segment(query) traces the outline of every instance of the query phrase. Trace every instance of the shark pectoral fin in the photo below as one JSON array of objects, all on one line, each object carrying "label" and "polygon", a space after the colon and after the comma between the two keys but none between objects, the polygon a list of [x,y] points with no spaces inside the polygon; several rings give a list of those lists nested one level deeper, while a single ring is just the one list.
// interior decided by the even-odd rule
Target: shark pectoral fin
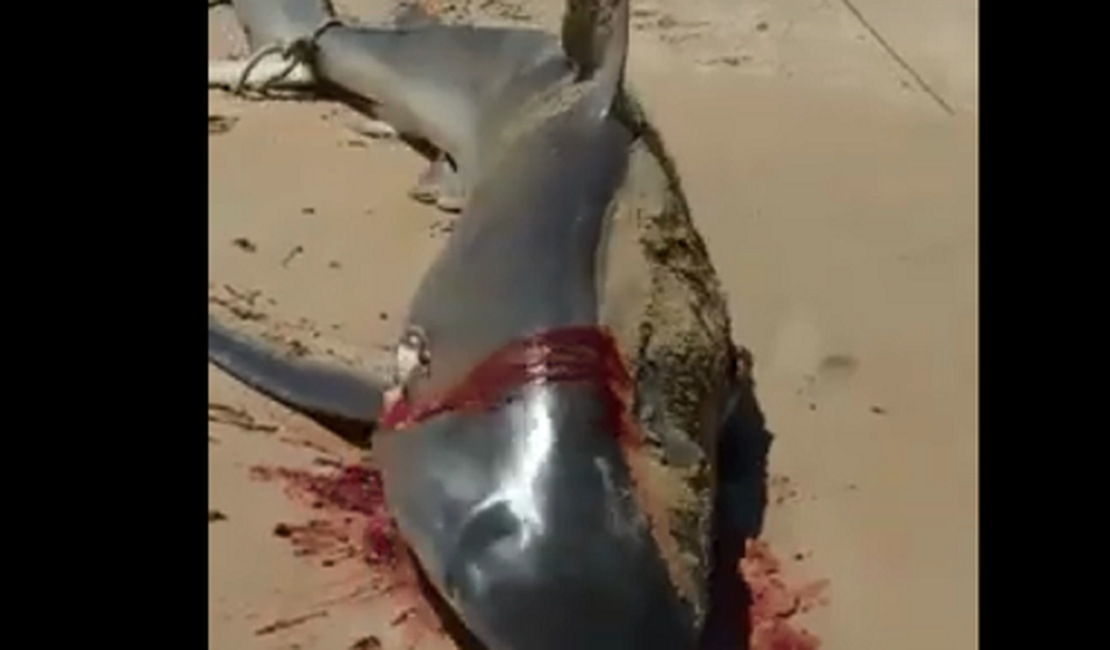
[{"label": "shark pectoral fin", "polygon": [[313,361],[285,357],[272,348],[223,326],[210,316],[208,332],[208,357],[210,362],[240,382],[296,411],[312,416],[330,417],[361,424],[373,424],[381,412],[387,381],[344,368]]}]

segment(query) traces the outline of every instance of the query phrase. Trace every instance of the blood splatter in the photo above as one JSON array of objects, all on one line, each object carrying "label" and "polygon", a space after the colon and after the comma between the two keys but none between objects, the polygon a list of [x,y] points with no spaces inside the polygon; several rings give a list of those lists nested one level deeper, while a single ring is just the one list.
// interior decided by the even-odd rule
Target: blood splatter
[{"label": "blood splatter", "polygon": [[400,631],[407,647],[415,647],[429,635],[444,635],[442,623],[429,604],[416,567],[386,507],[380,474],[369,465],[350,465],[311,471],[278,467],[258,466],[251,469],[251,476],[258,480],[281,481],[291,499],[309,506],[316,515],[304,523],[278,523],[273,530],[274,535],[290,541],[296,555],[305,559],[318,560],[322,566],[330,568],[357,559],[369,570],[363,579],[371,590],[357,589],[351,599],[367,593],[388,598],[390,605],[403,615],[394,617],[394,624]]},{"label": "blood splatter", "polygon": [[792,619],[798,614],[808,611],[814,606],[826,604],[827,600],[823,595],[829,584],[827,580],[816,581],[796,587],[788,585],[783,576],[782,564],[764,541],[748,539],[746,543],[744,557],[740,560],[738,569],[749,587],[751,594],[749,613],[751,623],[750,650],[817,650],[820,646],[820,639],[806,630],[795,625]]},{"label": "blood splatter", "polygon": [[[310,501],[313,508],[357,514],[361,522],[355,522],[350,516],[339,522],[317,518],[304,525],[279,524],[274,534],[292,539],[299,555],[331,553],[338,548],[350,548],[351,540],[359,540],[361,548],[357,552],[368,564],[388,567],[397,563],[401,544],[395,524],[386,509],[381,477],[377,471],[361,465],[342,466],[336,471],[320,473],[285,468],[263,467],[251,468],[252,477],[263,480],[280,479],[286,483],[287,489]],[[357,532],[358,524],[362,524],[362,530]]]}]

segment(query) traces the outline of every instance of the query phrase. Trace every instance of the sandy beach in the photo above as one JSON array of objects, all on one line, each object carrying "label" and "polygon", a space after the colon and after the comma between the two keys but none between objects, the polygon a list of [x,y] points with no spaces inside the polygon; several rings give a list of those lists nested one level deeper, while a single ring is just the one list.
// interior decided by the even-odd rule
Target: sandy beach
[{"label": "sandy beach", "polygon": [[[828,650],[973,650],[978,647],[978,23],[976,0],[942,0],[926,4],[900,0],[636,0],[629,76],[677,160],[700,231],[727,292],[736,340],[754,352],[758,396],[771,430],[769,497],[762,538],[783,562],[783,572],[793,582],[828,581],[819,603],[793,618]],[[209,309],[236,309],[247,331],[276,335],[355,366],[375,365],[392,343],[415,284],[448,235],[453,217],[405,196],[425,162],[403,143],[359,135],[347,127],[356,119],[350,110],[325,101],[250,101],[209,91]],[[405,595],[377,598],[363,567],[342,557],[343,521],[334,547],[298,552],[289,528],[313,519],[313,504],[251,468],[263,466],[305,469],[357,459],[357,450],[319,426],[256,394],[209,366],[209,646],[214,650],[327,650],[455,647],[442,636],[415,634]],[[555,26],[562,0],[484,1],[438,3],[482,22]],[[209,55],[244,54],[243,39],[229,9],[210,11]],[[368,19],[384,16],[392,0],[347,0],[341,10]]]}]

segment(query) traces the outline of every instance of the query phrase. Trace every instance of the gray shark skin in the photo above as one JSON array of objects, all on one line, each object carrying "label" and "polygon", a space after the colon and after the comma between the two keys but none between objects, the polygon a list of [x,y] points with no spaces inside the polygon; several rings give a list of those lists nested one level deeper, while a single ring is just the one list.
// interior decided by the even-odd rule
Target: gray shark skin
[{"label": "gray shark skin", "polygon": [[432,24],[411,28],[336,27],[327,31],[319,38],[314,70],[326,82],[346,92],[374,100],[376,116],[394,126],[401,134],[427,141],[450,156],[454,169],[462,175],[462,192],[469,194],[481,177],[501,127],[531,95],[572,75],[555,37],[540,31]]},{"label": "gray shark skin", "polygon": [[[406,383],[408,397],[416,403],[454,387],[476,365],[509,343],[552,328],[603,325],[613,331],[635,381],[634,417],[650,443],[638,452],[620,448],[603,388],[587,382],[530,384],[512,392],[505,403],[489,411],[441,414],[404,430],[374,435],[374,461],[382,471],[391,511],[427,576],[490,650],[605,649],[678,650],[697,647],[706,616],[717,442],[740,384],[727,309],[703,243],[693,227],[678,178],[657,134],[621,87],[627,46],[628,0],[569,0],[562,41],[535,32],[422,24],[397,28],[330,28],[319,38],[314,70],[321,78],[386,105],[391,118],[451,153],[464,173],[469,198],[452,236],[417,288],[407,319],[426,336],[428,366]],[[236,355],[234,340],[226,337],[214,356],[210,323],[210,359],[232,374],[249,367],[248,384],[292,406],[343,415],[367,413],[366,378],[329,374],[330,387],[313,386],[310,375],[257,347]],[[460,61],[490,61],[491,74],[464,73],[451,62]],[[288,37],[314,30],[307,20],[291,28],[277,20],[269,29]],[[268,0],[285,8],[313,0]]]},{"label": "gray shark skin", "polygon": [[273,399],[306,413],[348,421],[365,423],[374,419],[381,410],[386,381],[336,366],[322,364],[309,360],[299,360],[278,355],[275,350],[237,333],[221,324],[210,316],[208,326],[208,356],[210,361],[249,386],[267,394]]},{"label": "gray shark skin", "polygon": [[[490,146],[503,125],[530,96],[573,75],[572,63],[564,54],[557,36],[540,30],[445,24],[413,5],[395,17],[392,25],[337,25],[322,31],[313,44],[311,66],[321,88],[370,105],[375,116],[393,126],[403,136],[430,143],[450,157],[450,170],[460,177],[445,179],[442,184],[465,198],[479,180]],[[335,14],[326,0],[232,0],[231,4],[246,32],[251,50],[309,37]]]}]

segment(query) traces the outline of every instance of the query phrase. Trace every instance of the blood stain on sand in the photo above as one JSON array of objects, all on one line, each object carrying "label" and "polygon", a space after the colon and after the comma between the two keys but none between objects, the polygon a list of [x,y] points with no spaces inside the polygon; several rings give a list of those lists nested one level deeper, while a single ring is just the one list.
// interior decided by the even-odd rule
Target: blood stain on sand
[{"label": "blood stain on sand", "polygon": [[357,579],[370,589],[360,588],[347,598],[351,600],[368,593],[376,597],[389,596],[390,606],[399,609],[399,615],[393,616],[391,625],[400,629],[407,646],[416,646],[430,634],[443,635],[442,626],[420,590],[416,569],[385,506],[381,477],[377,471],[361,464],[309,471],[279,467],[255,466],[249,472],[254,480],[282,482],[290,498],[311,508],[315,515],[305,523],[279,522],[273,529],[273,535],[289,540],[296,556],[319,561],[324,567],[334,567],[351,560],[361,560],[366,573]]},{"label": "blood stain on sand", "polygon": [[[303,524],[278,523],[273,530],[274,535],[289,540],[297,556],[318,559],[328,567],[359,558],[368,570],[365,578],[373,596],[388,596],[395,613],[389,625],[399,628],[407,646],[413,648],[432,635],[445,636],[442,624],[420,590],[417,571],[385,507],[381,478],[377,472],[365,466],[346,466],[313,472],[286,468],[257,466],[251,469],[251,476],[257,480],[283,482],[290,497],[309,506],[317,515]],[[798,586],[789,585],[784,576],[781,562],[763,540],[748,540],[738,569],[752,593],[749,614],[751,625],[749,650],[818,650],[821,642],[815,635],[796,625],[794,618],[816,606],[827,604],[828,581],[821,580]],[[288,627],[327,613],[317,612],[306,616],[282,621],[262,629],[267,633]],[[360,589],[347,598],[353,599],[369,590]]]},{"label": "blood stain on sand", "polygon": [[751,593],[751,602],[749,613],[751,623],[750,650],[818,650],[821,641],[811,633],[795,625],[793,620],[798,614],[807,612],[815,606],[828,604],[828,599],[824,594],[829,584],[827,580],[814,581],[800,586],[791,586],[785,581],[782,570],[782,564],[765,542],[757,540],[747,540],[744,556],[739,563],[739,571],[747,583]]}]

